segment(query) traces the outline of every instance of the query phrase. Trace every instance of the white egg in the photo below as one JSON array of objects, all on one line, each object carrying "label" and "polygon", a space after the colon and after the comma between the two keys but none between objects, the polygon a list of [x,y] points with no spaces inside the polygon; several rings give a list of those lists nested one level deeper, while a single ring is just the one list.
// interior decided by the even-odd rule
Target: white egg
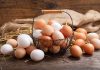
[{"label": "white egg", "polygon": [[99,39],[99,35],[96,33],[89,33],[87,34],[87,38],[90,42],[91,40],[91,39],[95,38]]},{"label": "white egg", "polygon": [[13,47],[9,44],[4,44],[3,47],[2,45],[0,50],[2,54],[7,55],[9,55],[12,51],[13,53]]},{"label": "white egg", "polygon": [[33,44],[33,41],[31,37],[27,34],[22,34],[18,35],[18,38],[16,39],[21,39],[19,38],[24,37],[28,39],[29,39],[30,43]]},{"label": "white egg", "polygon": [[33,37],[36,38],[40,38],[38,37],[42,36],[42,32],[41,34],[42,30],[36,29],[38,30],[33,30]]},{"label": "white egg", "polygon": [[59,30],[63,27],[60,25],[61,24],[56,21],[52,21],[52,22],[51,26],[55,29],[53,30]]},{"label": "white egg", "polygon": [[31,59],[34,61],[39,61],[43,59],[45,54],[44,53],[42,50],[36,49],[32,51],[30,55]]},{"label": "white egg", "polygon": [[94,46],[95,49],[100,49],[100,39],[97,39],[95,38],[91,40],[91,42]]},{"label": "white egg", "polygon": [[18,46],[24,48],[26,48],[30,46],[31,44],[28,38],[23,36],[22,37],[17,39],[18,43]]},{"label": "white egg", "polygon": [[32,42],[32,39],[29,35],[25,34],[20,34],[17,39],[18,45],[19,47],[26,48],[30,46]]}]

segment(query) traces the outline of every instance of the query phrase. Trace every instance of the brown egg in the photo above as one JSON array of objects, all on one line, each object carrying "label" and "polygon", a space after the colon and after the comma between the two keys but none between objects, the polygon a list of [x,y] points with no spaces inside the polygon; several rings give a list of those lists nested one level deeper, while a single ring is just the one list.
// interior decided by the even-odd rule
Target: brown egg
[{"label": "brown egg", "polygon": [[73,32],[72,28],[71,27],[67,25],[63,25],[62,29],[60,30],[63,34],[65,37],[66,38],[72,36]]},{"label": "brown egg", "polygon": [[41,19],[37,19],[39,20],[34,21],[33,27],[36,29],[40,29],[44,28],[44,27],[46,24],[45,20]]},{"label": "brown egg", "polygon": [[67,40],[66,42],[65,39],[62,43],[61,45],[60,43],[61,48],[67,48],[68,46]]},{"label": "brown egg", "polygon": [[48,47],[42,46],[39,48],[45,52],[48,52]]},{"label": "brown egg", "polygon": [[43,46],[49,47],[52,46],[53,41],[52,41],[51,37],[47,36],[40,36],[39,39],[40,44]]},{"label": "brown egg", "polygon": [[81,39],[86,40],[86,35],[83,33],[78,32],[74,32],[74,39],[76,40],[77,39]]},{"label": "brown egg", "polygon": [[82,39],[79,39],[75,40],[74,44],[79,46],[82,47],[85,43],[86,42]]},{"label": "brown egg", "polygon": [[32,45],[30,46],[26,48],[25,47],[26,53],[30,55],[31,52],[35,49],[36,49],[36,47]]},{"label": "brown egg", "polygon": [[20,59],[24,57],[26,54],[26,50],[23,48],[17,47],[14,53],[16,58]]},{"label": "brown egg", "polygon": [[78,46],[77,45],[73,45],[70,49],[70,52],[73,57],[81,57],[82,53],[82,49]]},{"label": "brown egg", "polygon": [[87,34],[87,31],[83,28],[80,28],[76,29],[76,32],[80,32],[86,34]]},{"label": "brown egg", "polygon": [[94,50],[94,46],[92,44],[88,43],[86,44],[82,47],[85,53],[91,55],[93,54]]},{"label": "brown egg", "polygon": [[54,31],[53,27],[49,25],[45,25],[42,29],[42,34],[44,35],[51,36]]},{"label": "brown egg", "polygon": [[13,48],[16,48],[17,46],[17,41],[14,39],[8,39],[6,43],[12,45]]},{"label": "brown egg", "polygon": [[55,46],[55,45],[49,48],[49,50],[50,52],[55,54],[59,52],[60,50],[60,46]]}]

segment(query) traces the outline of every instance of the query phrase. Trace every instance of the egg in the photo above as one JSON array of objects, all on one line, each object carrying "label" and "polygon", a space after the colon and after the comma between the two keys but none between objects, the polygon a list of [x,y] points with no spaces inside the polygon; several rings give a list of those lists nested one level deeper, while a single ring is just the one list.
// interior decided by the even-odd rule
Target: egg
[{"label": "egg", "polygon": [[45,55],[43,51],[38,49],[36,49],[32,51],[30,55],[31,59],[34,61],[39,61],[43,59]]},{"label": "egg", "polygon": [[26,48],[30,46],[30,42],[27,38],[23,37],[19,39],[18,40],[18,46],[23,47],[21,48]]},{"label": "egg", "polygon": [[87,40],[91,41],[91,39],[95,38],[99,39],[99,35],[96,33],[88,33],[87,36]]},{"label": "egg", "polygon": [[6,43],[7,44],[13,45],[11,46],[14,48],[18,47],[17,46],[17,41],[14,39],[8,39]]},{"label": "egg", "polygon": [[16,49],[14,53],[16,58],[20,59],[24,57],[25,57],[26,53],[25,49],[20,47],[16,48]]},{"label": "egg", "polygon": [[49,20],[48,24],[52,26],[54,29],[55,30],[59,30],[63,27],[60,25],[61,24],[56,21],[54,20]]},{"label": "egg", "polygon": [[60,31],[56,30],[55,31],[52,35],[52,39],[53,39],[55,45],[62,45],[65,39],[63,35]]},{"label": "egg", "polygon": [[42,28],[42,34],[44,35],[51,36],[54,31],[53,27],[52,27],[49,25],[44,25],[46,26]]},{"label": "egg", "polygon": [[56,30],[52,35],[52,39],[55,40],[64,39],[64,38],[63,34],[59,31]]},{"label": "egg", "polygon": [[73,31],[71,27],[67,25],[63,25],[62,29],[60,30],[65,37],[66,38],[71,37],[73,33]]},{"label": "egg", "polygon": [[90,43],[88,43],[84,45],[83,48],[84,52],[87,54],[92,55],[94,51],[94,46]]},{"label": "egg", "polygon": [[50,52],[55,54],[59,52],[60,50],[60,46],[53,45],[53,46],[49,48],[49,50]]},{"label": "egg", "polygon": [[26,48],[30,46],[31,44],[32,39],[30,38],[31,37],[25,34],[20,34],[17,38],[18,46],[20,46],[24,48]]},{"label": "egg", "polygon": [[60,43],[61,48],[67,48],[68,47],[68,43],[65,39],[62,43],[61,45]]},{"label": "egg", "polygon": [[100,49],[100,39],[94,38],[92,39],[91,40],[92,45],[93,44],[95,49]]},{"label": "egg", "polygon": [[42,36],[42,32],[41,34],[42,30],[36,29],[37,30],[33,30],[33,37],[36,38],[40,38],[38,37]]},{"label": "egg", "polygon": [[85,34],[87,34],[87,31],[83,28],[78,28],[74,31],[79,32],[81,32]]},{"label": "egg", "polygon": [[40,44],[43,46],[49,47],[52,46],[53,41],[52,41],[51,37],[47,36],[40,36],[39,39]]},{"label": "egg", "polygon": [[29,36],[31,35],[25,34],[20,34],[19,36],[18,34],[17,40],[24,37],[28,39],[32,45],[33,43],[33,39]]},{"label": "egg", "polygon": [[77,45],[81,47],[85,44],[85,41],[82,39],[76,39],[74,43],[74,45]]},{"label": "egg", "polygon": [[25,47],[26,53],[30,55],[31,52],[35,49],[36,49],[36,47],[32,45],[30,46],[26,48]]},{"label": "egg", "polygon": [[5,45],[1,46],[0,50],[2,54],[7,55],[8,55],[13,52],[13,47],[9,44],[3,44]]},{"label": "egg", "polygon": [[40,29],[44,28],[44,27],[46,24],[45,20],[41,19],[37,19],[39,20],[34,21],[34,23],[33,27],[36,29]]},{"label": "egg", "polygon": [[44,46],[40,46],[40,49],[44,51],[44,52],[48,52],[48,50],[49,48]]},{"label": "egg", "polygon": [[82,56],[82,49],[78,46],[77,45],[73,45],[70,49],[70,52],[73,57],[77,57],[78,58]]},{"label": "egg", "polygon": [[83,33],[78,32],[74,32],[74,39],[76,40],[77,39],[81,39],[86,40],[86,35]]}]

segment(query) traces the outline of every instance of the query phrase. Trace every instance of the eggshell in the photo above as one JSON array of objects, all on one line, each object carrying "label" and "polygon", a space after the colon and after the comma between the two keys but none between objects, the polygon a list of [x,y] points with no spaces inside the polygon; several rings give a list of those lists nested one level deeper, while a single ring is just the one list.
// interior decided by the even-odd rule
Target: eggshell
[{"label": "eggshell", "polygon": [[39,61],[43,59],[45,54],[44,53],[42,50],[36,49],[32,51],[30,55],[31,59],[34,61]]},{"label": "eggshell", "polygon": [[33,41],[32,40],[32,39],[29,35],[25,34],[20,34],[17,38],[18,46],[20,46],[24,48],[29,47]]},{"label": "eggshell", "polygon": [[61,24],[56,21],[54,20],[49,20],[48,24],[52,26],[54,29],[55,30],[59,30],[63,27],[60,25]]},{"label": "eggshell", "polygon": [[19,47],[17,48],[16,49],[14,53],[16,58],[20,59],[24,57],[26,54],[26,52],[24,48]]},{"label": "eggshell", "polygon": [[74,32],[74,39],[76,40],[77,39],[81,39],[86,40],[86,35],[83,33],[78,32]]},{"label": "eggshell", "polygon": [[82,47],[85,53],[91,55],[92,55],[94,51],[94,46],[90,43],[85,44],[83,47]]},{"label": "eggshell", "polygon": [[38,37],[42,36],[42,32],[41,34],[42,30],[36,29],[38,30],[33,30],[33,37],[36,38],[40,38]]},{"label": "eggshell", "polygon": [[64,39],[64,38],[63,34],[59,31],[56,30],[52,35],[52,39],[55,40]]},{"label": "eggshell", "polygon": [[29,36],[31,35],[25,34],[20,34],[19,36],[18,34],[17,40],[24,37],[28,39],[32,45],[33,43],[33,39]]},{"label": "eggshell", "polygon": [[65,39],[62,43],[61,45],[60,43],[61,48],[67,48],[68,47],[68,43]]},{"label": "eggshell", "polygon": [[78,28],[77,27],[76,32],[81,32],[85,34],[87,34],[87,31],[83,28]]},{"label": "eggshell", "polygon": [[0,50],[2,54],[7,55],[8,55],[13,52],[13,47],[9,44],[3,44],[5,45],[1,46]]},{"label": "eggshell", "polygon": [[17,40],[18,42],[18,46],[23,47],[21,48],[26,48],[30,46],[30,41],[26,38],[28,37],[24,38],[26,37],[23,37]]},{"label": "eggshell", "polygon": [[87,38],[90,42],[91,40],[91,39],[95,38],[99,39],[99,35],[96,33],[89,33],[87,34]]},{"label": "eggshell", "polygon": [[55,54],[59,52],[60,50],[60,46],[57,46],[53,45],[53,46],[49,48],[49,50],[50,52]]},{"label": "eggshell", "polygon": [[34,21],[33,27],[36,29],[40,29],[44,28],[44,27],[46,24],[45,20],[41,19],[37,19],[39,20]]},{"label": "eggshell", "polygon": [[75,40],[74,44],[80,46],[81,48],[84,44],[85,46],[85,41],[82,39],[78,39],[76,40]]},{"label": "eggshell", "polygon": [[52,35],[52,39],[54,40],[54,44],[57,45],[62,45],[65,39],[63,35],[60,31],[56,30],[55,31]]},{"label": "eggshell", "polygon": [[91,39],[91,43],[93,44],[95,49],[100,49],[100,39],[99,39],[93,38],[95,39]]},{"label": "eggshell", "polygon": [[17,41],[14,39],[8,39],[6,43],[7,44],[13,45],[11,46],[14,48],[18,47],[17,46]]},{"label": "eggshell", "polygon": [[40,49],[44,51],[44,52],[48,52],[48,47],[42,46],[40,46]]},{"label": "eggshell", "polygon": [[63,25],[62,29],[60,30],[63,34],[65,37],[66,38],[72,36],[73,32],[72,28],[71,27],[67,25]]},{"label": "eggshell", "polygon": [[36,49],[36,47],[32,45],[30,46],[26,48],[25,47],[26,53],[30,55],[31,52],[35,49]]},{"label": "eggshell", "polygon": [[53,42],[51,38],[52,37],[46,36],[41,36],[40,38],[39,36],[39,41],[43,47],[44,46],[48,47],[52,46],[52,42]]},{"label": "eggshell", "polygon": [[51,36],[54,31],[53,27],[49,26],[51,25],[46,25],[46,26],[42,28],[42,34],[44,35]]},{"label": "eggshell", "polygon": [[73,57],[79,57],[77,58],[81,57],[82,53],[82,49],[78,46],[77,45],[73,45],[70,49],[70,52]]}]

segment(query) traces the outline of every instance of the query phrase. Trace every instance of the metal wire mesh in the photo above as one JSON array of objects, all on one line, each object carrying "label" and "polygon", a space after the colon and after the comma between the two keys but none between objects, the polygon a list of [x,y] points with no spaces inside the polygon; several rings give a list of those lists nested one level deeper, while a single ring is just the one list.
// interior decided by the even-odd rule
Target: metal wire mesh
[{"label": "metal wire mesh", "polygon": [[[65,53],[67,51],[69,50],[72,44],[72,40],[74,35],[74,31],[73,32],[72,36],[70,38],[66,38],[66,39],[59,39],[59,40],[49,40],[47,41],[47,40],[41,40],[42,39],[34,38],[32,34],[33,41],[34,41],[34,45],[38,48],[40,49],[40,46],[42,46],[43,43],[44,45],[50,45],[53,46],[53,45],[58,45],[58,43],[60,43],[61,41],[66,41],[68,43],[65,45],[66,46],[66,48],[62,48],[60,50],[59,53],[57,53],[58,54],[62,53],[63,52]],[[70,25],[72,29],[74,30],[74,27],[73,27],[73,20],[70,14],[66,11],[65,10],[60,10],[56,12],[56,10],[54,12],[58,13],[57,12],[59,12],[62,13],[63,12],[63,13],[66,13],[66,15],[68,15],[70,17],[72,24]],[[48,52],[46,52],[48,54]],[[49,52],[50,54],[51,52]],[[47,12],[47,10],[46,11]],[[52,10],[51,10],[53,12]],[[33,28],[35,28],[33,27]],[[42,11],[43,12],[43,11]],[[50,13],[50,12],[49,12]],[[34,18],[33,18],[34,19]],[[33,22],[34,23],[34,22]],[[34,25],[34,24],[33,24]],[[32,31],[33,32],[33,31]],[[33,34],[33,33],[32,33]],[[65,52],[64,51],[65,51]]]}]

